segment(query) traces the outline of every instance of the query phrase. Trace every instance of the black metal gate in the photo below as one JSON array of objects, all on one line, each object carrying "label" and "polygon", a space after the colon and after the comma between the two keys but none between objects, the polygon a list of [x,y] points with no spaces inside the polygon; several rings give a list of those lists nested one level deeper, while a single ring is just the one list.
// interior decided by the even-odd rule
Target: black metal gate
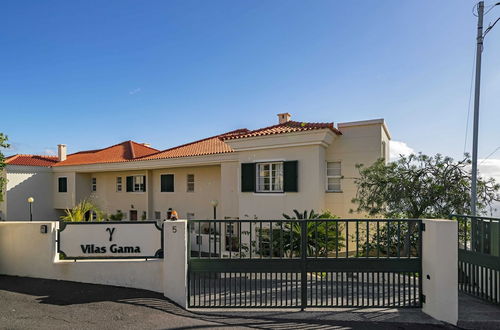
[{"label": "black metal gate", "polygon": [[482,299],[496,304],[500,304],[500,218],[494,218],[459,215],[451,216],[458,220],[458,257],[459,261],[458,268],[459,272],[458,276],[459,288],[462,292],[478,297]]},{"label": "black metal gate", "polygon": [[189,220],[190,257],[188,277],[189,307],[302,307],[421,307],[421,276],[422,222],[417,219],[310,219],[306,220]]}]

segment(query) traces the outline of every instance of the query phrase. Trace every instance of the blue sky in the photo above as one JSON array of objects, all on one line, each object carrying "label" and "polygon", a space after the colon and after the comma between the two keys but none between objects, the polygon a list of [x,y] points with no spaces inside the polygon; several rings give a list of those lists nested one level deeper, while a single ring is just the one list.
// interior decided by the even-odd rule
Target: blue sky
[{"label": "blue sky", "polygon": [[[0,131],[8,135],[14,148],[6,153],[51,153],[58,143],[67,143],[70,152],[103,147],[130,139],[162,149],[241,127],[258,128],[276,123],[278,112],[291,112],[293,119],[301,121],[348,121],[385,118],[395,141],[403,141],[414,150],[432,154],[438,152],[456,157],[463,153],[475,39],[476,19],[472,14],[473,1],[298,1],[294,0],[272,1],[129,1],[2,1],[0,13]],[[481,109],[480,159],[500,145],[500,25],[487,36],[484,52]],[[500,15],[500,5],[485,17],[486,24]],[[491,157],[500,159],[500,151]]]}]

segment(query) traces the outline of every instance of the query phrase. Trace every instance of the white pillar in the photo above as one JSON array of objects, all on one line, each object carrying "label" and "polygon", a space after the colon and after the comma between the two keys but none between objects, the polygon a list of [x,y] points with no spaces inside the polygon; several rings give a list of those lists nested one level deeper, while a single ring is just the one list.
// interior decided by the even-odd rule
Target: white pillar
[{"label": "white pillar", "polygon": [[187,220],[178,220],[176,221],[166,221],[164,224],[164,274],[163,282],[164,296],[170,299],[184,308],[187,308],[187,270],[188,266],[187,231]]},{"label": "white pillar", "polygon": [[425,300],[422,311],[438,320],[447,322],[456,325],[458,320],[458,250],[457,221],[438,219],[429,220],[424,218],[425,231],[423,231],[422,252],[422,272],[423,292]]}]

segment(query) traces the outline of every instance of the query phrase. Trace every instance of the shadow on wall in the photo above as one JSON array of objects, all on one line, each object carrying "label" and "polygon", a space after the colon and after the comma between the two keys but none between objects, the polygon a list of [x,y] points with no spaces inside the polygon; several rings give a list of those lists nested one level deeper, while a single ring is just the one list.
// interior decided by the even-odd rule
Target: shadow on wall
[{"label": "shadow on wall", "polygon": [[10,173],[8,186],[13,185],[13,187],[8,187],[6,203],[7,201],[6,214],[3,218],[9,221],[20,221],[29,220],[29,205],[27,201],[27,197],[33,197],[35,201],[32,205],[33,221],[40,221],[51,220],[49,221],[59,220],[59,216],[62,215],[62,211],[54,209],[53,204],[53,185],[51,173],[39,172],[41,173]]}]

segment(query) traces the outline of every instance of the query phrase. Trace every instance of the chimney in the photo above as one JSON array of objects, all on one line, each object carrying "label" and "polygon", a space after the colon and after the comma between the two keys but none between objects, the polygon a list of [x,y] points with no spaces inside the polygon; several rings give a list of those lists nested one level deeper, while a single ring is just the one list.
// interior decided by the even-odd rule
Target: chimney
[{"label": "chimney", "polygon": [[291,114],[289,113],[281,113],[277,115],[279,119],[279,124],[283,124],[290,121],[291,117]]},{"label": "chimney", "polygon": [[151,144],[149,143],[142,143],[143,146],[147,147],[151,147]]},{"label": "chimney", "polygon": [[59,144],[58,147],[58,161],[62,161],[66,160],[67,156],[67,146],[64,144]]}]

